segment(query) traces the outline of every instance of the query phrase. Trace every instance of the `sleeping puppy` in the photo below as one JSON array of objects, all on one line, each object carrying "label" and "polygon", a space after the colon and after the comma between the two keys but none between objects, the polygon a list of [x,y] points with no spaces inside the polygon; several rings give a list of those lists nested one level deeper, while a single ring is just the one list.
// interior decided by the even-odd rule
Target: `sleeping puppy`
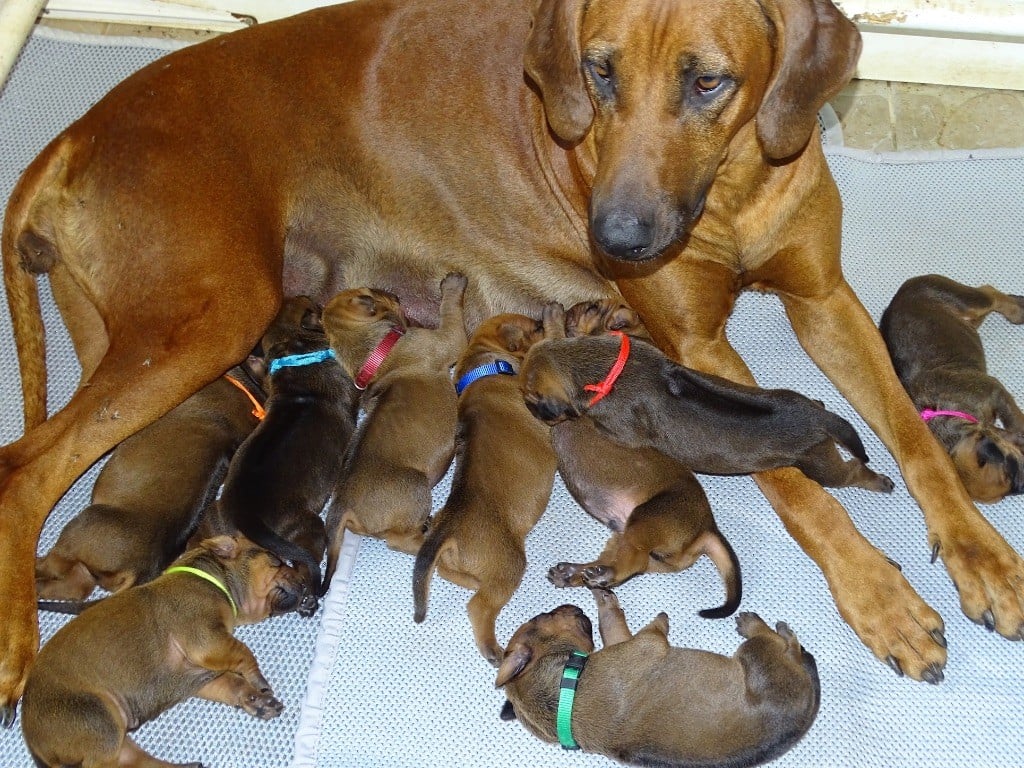
[{"label": "sleeping puppy", "polygon": [[696,650],[673,647],[668,644],[668,618],[664,612],[632,636],[614,593],[594,588],[603,648],[594,652],[590,619],[576,606],[566,605],[531,619],[514,633],[497,674],[496,687],[503,687],[509,702],[501,716],[518,718],[527,730],[544,741],[603,755],[634,766],[737,768],[773,760],[794,745],[811,727],[819,708],[820,690],[815,662],[786,624],[779,622],[774,632],[754,613],[740,613],[736,620],[738,633],[746,639],[732,657]]},{"label": "sleeping puppy", "polygon": [[[761,388],[739,384],[677,364],[651,344],[619,332],[615,335],[552,339],[534,346],[527,356],[520,376],[528,409],[548,425],[584,416],[609,438],[628,448],[654,448],[699,473],[718,474],[746,474],[793,465],[819,484],[836,487],[857,486],[876,491],[891,492],[892,480],[867,468],[867,456],[859,436],[848,422],[825,409],[821,404],[790,390]],[[839,444],[853,456],[844,460]]]},{"label": "sleeping puppy", "polygon": [[[547,577],[556,586],[614,587],[638,574],[648,572],[672,572],[687,569],[706,554],[719,570],[727,594],[723,606],[699,611],[704,618],[718,618],[733,614],[741,600],[740,566],[734,550],[717,528],[707,496],[691,469],[653,448],[627,448],[609,439],[588,419],[562,420],[551,428],[551,440],[558,459],[558,470],[573,498],[593,517],[614,531],[598,559],[587,563],[560,562],[550,569]],[[552,339],[564,334],[573,337],[600,335],[616,330],[637,339],[650,339],[639,317],[631,308],[616,299],[578,303],[562,314],[560,305],[549,305],[545,311],[545,330]]]},{"label": "sleeping puppy", "polygon": [[462,299],[468,282],[462,274],[448,274],[441,283],[440,322],[436,329],[411,327],[396,296],[380,290],[361,287],[340,292],[326,304],[323,315],[324,328],[338,361],[363,392],[361,404],[365,412],[344,458],[344,468],[327,514],[328,558],[323,590],[327,589],[337,563],[345,531],[383,539],[390,548],[415,555],[422,543],[424,527],[431,512],[431,490],[446,473],[454,456],[457,419],[456,397],[449,371],[467,345]]},{"label": "sleeping puppy", "polygon": [[457,448],[451,493],[444,506],[433,518],[414,565],[413,586],[416,622],[422,622],[426,614],[430,580],[434,567],[446,579],[475,592],[467,607],[478,650],[489,662],[497,666],[504,652],[495,635],[496,618],[518,587],[526,568],[525,539],[543,513],[549,501],[556,468],[549,429],[528,413],[519,390],[517,373],[528,348],[545,337],[542,324],[524,315],[502,314],[481,323],[456,366],[456,390],[459,394]]},{"label": "sleeping puppy", "polygon": [[244,382],[255,401],[222,376],[172,410],[116,447],[100,472],[92,489],[91,504],[65,525],[52,549],[36,563],[36,587],[39,598],[58,600],[83,600],[98,586],[112,593],[153,579],[181,552],[224,476],[229,459],[258,422],[263,394],[247,370],[237,367],[228,374],[238,382]]},{"label": "sleeping puppy", "polygon": [[229,533],[235,529],[296,567],[309,591],[309,616],[315,610],[322,583],[320,565],[328,543],[321,514],[341,473],[343,453],[355,428],[359,399],[351,379],[335,361],[320,323],[318,307],[305,296],[287,299],[261,342],[268,367],[266,417],[239,449],[231,463],[216,510],[217,522],[211,525],[212,530]]},{"label": "sleeping puppy", "polygon": [[934,434],[950,455],[967,490],[976,501],[993,502],[1024,491],[1024,415],[1011,395],[1000,382],[987,373],[985,354],[977,329],[990,312],[998,312],[1013,324],[1024,324],[1024,297],[1005,294],[990,286],[969,287],[937,274],[911,278],[900,287],[881,319],[880,328],[899,379]]},{"label": "sleeping puppy", "polygon": [[276,717],[284,708],[261,673],[251,650],[232,635],[235,628],[297,609],[304,591],[299,576],[275,556],[240,536],[213,538],[186,552],[171,568],[150,583],[125,590],[98,601],[63,627],[44,645],[28,677],[22,705],[21,725],[26,744],[36,763],[42,766],[169,766],[146,753],[126,734],[190,695],[235,706],[262,720]]}]

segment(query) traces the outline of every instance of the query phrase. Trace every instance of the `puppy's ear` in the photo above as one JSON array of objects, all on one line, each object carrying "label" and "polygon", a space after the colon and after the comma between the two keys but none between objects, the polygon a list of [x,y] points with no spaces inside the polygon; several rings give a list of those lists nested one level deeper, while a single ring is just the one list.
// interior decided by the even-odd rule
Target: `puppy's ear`
[{"label": "puppy's ear", "polygon": [[542,315],[542,325],[545,339],[557,339],[566,337],[566,314],[562,305],[557,302],[552,302],[545,305]]},{"label": "puppy's ear", "polygon": [[976,448],[976,455],[978,466],[983,467],[990,463],[1002,465],[1005,461],[1005,456],[1001,448],[998,443],[987,436],[983,436],[978,442]]},{"label": "puppy's ear", "polygon": [[268,366],[263,351],[262,346],[259,346],[243,361],[242,365],[255,382],[264,382],[268,371]]},{"label": "puppy's ear", "polygon": [[237,556],[239,548],[239,543],[234,537],[226,535],[219,535],[200,542],[200,546],[206,549],[220,559],[230,560]]},{"label": "puppy's ear", "polygon": [[304,330],[318,332],[324,332],[322,321],[322,311],[317,307],[312,307],[304,312],[300,325]]},{"label": "puppy's ear", "polygon": [[830,0],[774,0],[763,4],[776,32],[776,67],[756,118],[757,133],[766,154],[773,159],[782,159],[794,155],[806,145],[816,122],[818,110],[852,78],[861,49],[861,38],[856,26],[839,11]]},{"label": "puppy's ear", "polygon": [[509,352],[518,352],[528,345],[526,335],[521,327],[515,323],[508,322],[500,325],[498,331],[498,335],[502,345]]},{"label": "puppy's ear", "polygon": [[495,683],[495,688],[501,688],[521,673],[532,658],[532,649],[524,644],[518,643],[514,648],[510,648],[506,653],[499,667]]},{"label": "puppy's ear", "polygon": [[548,123],[556,136],[571,144],[578,142],[589,129],[594,113],[582,72],[580,37],[586,0],[540,0],[527,41],[524,62],[525,71],[540,90]]}]

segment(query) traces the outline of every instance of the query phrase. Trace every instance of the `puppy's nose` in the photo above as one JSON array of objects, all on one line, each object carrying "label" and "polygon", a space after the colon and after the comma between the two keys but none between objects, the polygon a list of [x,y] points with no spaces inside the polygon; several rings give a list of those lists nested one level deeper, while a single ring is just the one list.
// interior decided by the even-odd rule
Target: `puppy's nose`
[{"label": "puppy's nose", "polygon": [[607,213],[598,213],[592,223],[592,229],[595,240],[604,252],[617,259],[629,261],[647,258],[651,253],[654,234],[653,221],[634,212],[616,209]]}]

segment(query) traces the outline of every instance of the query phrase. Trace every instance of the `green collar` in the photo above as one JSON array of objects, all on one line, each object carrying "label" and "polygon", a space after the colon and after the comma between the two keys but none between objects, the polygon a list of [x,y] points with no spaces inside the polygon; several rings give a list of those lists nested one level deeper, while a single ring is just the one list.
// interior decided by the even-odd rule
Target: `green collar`
[{"label": "green collar", "polygon": [[558,740],[565,750],[577,750],[579,746],[572,736],[571,723],[571,716],[579,677],[586,662],[588,654],[584,652],[573,650],[564,667],[561,679],[556,722]]},{"label": "green collar", "polygon": [[194,575],[207,581],[219,588],[226,596],[231,606],[234,615],[237,619],[238,611],[235,601],[224,583],[211,574],[200,569],[189,566],[173,566],[165,570],[164,574],[179,573],[188,573]]}]

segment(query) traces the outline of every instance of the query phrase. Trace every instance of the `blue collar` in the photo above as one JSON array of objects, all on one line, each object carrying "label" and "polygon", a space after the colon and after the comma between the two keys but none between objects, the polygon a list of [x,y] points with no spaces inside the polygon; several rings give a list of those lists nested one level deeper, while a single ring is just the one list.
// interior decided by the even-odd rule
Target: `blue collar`
[{"label": "blue collar", "polygon": [[513,365],[503,360],[497,360],[490,363],[479,366],[468,371],[458,380],[455,386],[457,395],[459,395],[472,383],[481,378],[497,374],[510,375],[517,375]]},{"label": "blue collar", "polygon": [[274,359],[269,366],[269,374],[273,375],[282,368],[287,367],[296,367],[309,365],[318,363],[335,358],[335,354],[331,348],[325,349],[303,354],[290,355]]}]

